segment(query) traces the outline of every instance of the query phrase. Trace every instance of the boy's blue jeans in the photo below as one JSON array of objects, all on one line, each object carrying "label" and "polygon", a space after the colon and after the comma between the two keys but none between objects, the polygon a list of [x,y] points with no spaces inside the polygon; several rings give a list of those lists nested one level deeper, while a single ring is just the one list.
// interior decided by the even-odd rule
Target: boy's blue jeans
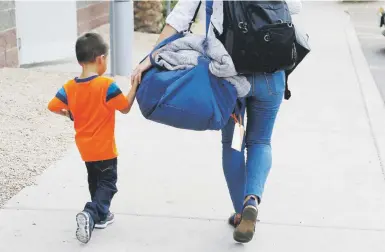
[{"label": "boy's blue jeans", "polygon": [[109,212],[111,201],[113,197],[117,191],[116,182],[117,184],[117,158],[113,159],[93,162],[86,162],[87,172],[88,170],[88,179],[89,189],[91,197],[91,202],[86,203],[84,210],[90,214],[95,224],[96,223],[105,220]]},{"label": "boy's blue jeans", "polygon": [[[242,212],[244,198],[248,195],[257,195],[261,200],[266,180],[272,165],[271,142],[272,133],[276,117],[282,101],[285,88],[285,73],[282,71],[271,74],[255,74],[247,77],[252,86],[249,94],[245,100],[247,115],[246,135],[244,140],[242,152],[239,152],[231,148],[235,122],[232,117],[222,131],[223,159],[223,168],[228,187],[235,211],[238,213]],[[247,148],[247,160],[245,163],[245,148]],[[241,113],[244,118],[245,109]]]}]

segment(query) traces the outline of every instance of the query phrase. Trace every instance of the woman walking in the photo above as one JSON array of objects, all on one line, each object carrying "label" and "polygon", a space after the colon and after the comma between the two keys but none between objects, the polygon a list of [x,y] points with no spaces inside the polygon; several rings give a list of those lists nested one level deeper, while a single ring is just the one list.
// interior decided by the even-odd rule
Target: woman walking
[{"label": "woman walking", "polygon": [[[285,74],[283,70],[272,73],[256,73],[246,76],[251,84],[251,89],[245,101],[246,107],[241,111],[242,121],[245,113],[247,113],[246,135],[241,152],[231,149],[235,124],[234,120],[230,119],[222,132],[222,163],[224,173],[235,212],[229,219],[229,223],[234,227],[234,239],[239,242],[249,242],[254,234],[258,211],[258,206],[261,202],[265,184],[272,165],[271,138],[276,117],[283,99],[285,88]],[[158,43],[178,32],[186,31],[200,1],[180,0],[167,18],[165,27],[159,37]],[[215,36],[222,41],[222,35],[226,33],[226,28],[222,25],[226,22],[223,8],[224,2],[216,0],[213,4],[213,9],[208,36]],[[132,79],[140,82],[142,73],[150,68],[151,64],[147,57],[134,71]],[[291,14],[299,13],[302,6],[300,1],[288,1],[287,3]],[[245,148],[247,148],[247,158],[245,163]]]}]

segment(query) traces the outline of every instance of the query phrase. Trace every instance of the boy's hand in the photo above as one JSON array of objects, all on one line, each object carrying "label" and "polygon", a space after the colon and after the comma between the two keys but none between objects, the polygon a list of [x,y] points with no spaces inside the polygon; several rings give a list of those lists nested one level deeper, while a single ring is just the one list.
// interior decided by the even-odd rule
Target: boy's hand
[{"label": "boy's hand", "polygon": [[69,119],[73,121],[73,118],[71,112],[68,110],[62,110],[61,112],[61,116],[62,115],[69,118]]},{"label": "boy's hand", "polygon": [[132,88],[134,88],[136,90],[140,84],[140,81],[136,78],[132,78],[131,81]]},{"label": "boy's hand", "polygon": [[62,115],[69,118],[69,111],[68,110],[64,110],[64,109],[60,112],[62,112]]},{"label": "boy's hand", "polygon": [[67,115],[70,120],[73,121],[74,121],[74,119],[70,110],[68,110],[67,113],[69,115]]},{"label": "boy's hand", "polygon": [[138,85],[141,81],[143,72],[144,72],[151,68],[151,63],[149,57],[147,57],[143,62],[139,64],[133,72],[132,76],[131,77],[131,82],[134,83],[134,82],[138,82]]},{"label": "boy's hand", "polygon": [[131,84],[132,86],[129,92],[126,97],[126,98],[128,102],[128,107],[122,110],[120,110],[121,113],[126,114],[130,112],[133,103],[135,99],[137,90],[139,85],[140,85],[140,81],[138,78],[132,77],[131,80]]}]

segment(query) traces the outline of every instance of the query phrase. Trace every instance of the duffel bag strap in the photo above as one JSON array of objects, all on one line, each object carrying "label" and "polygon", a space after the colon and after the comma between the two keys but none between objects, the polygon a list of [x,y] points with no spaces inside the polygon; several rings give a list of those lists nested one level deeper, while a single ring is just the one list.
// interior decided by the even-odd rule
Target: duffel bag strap
[{"label": "duffel bag strap", "polygon": [[246,102],[245,98],[238,98],[236,101],[236,102],[233,114],[231,116],[234,120],[235,123],[239,122],[241,126],[242,124],[243,126],[242,117],[242,112],[245,108],[246,104]]},{"label": "duffel bag strap", "polygon": [[242,117],[241,115],[237,116],[234,114],[231,115],[231,116],[234,121],[235,125],[236,124],[238,123],[239,125],[243,126]]},{"label": "duffel bag strap", "polygon": [[154,48],[150,53],[148,56],[149,56],[150,60],[152,65],[155,66],[154,54],[157,50],[179,38],[183,37],[183,34],[179,33],[177,33],[173,35],[172,36],[167,38],[162,41],[157,45]]},{"label": "duffel bag strap", "polygon": [[284,96],[285,100],[289,100],[291,97],[291,91],[289,90],[288,83],[288,76],[290,75],[285,73],[286,78],[285,81],[285,91]]}]

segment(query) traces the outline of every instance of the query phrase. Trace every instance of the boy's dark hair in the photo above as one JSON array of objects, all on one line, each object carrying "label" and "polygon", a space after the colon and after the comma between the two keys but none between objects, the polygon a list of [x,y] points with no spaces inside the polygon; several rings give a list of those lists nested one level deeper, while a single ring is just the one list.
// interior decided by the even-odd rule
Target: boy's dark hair
[{"label": "boy's dark hair", "polygon": [[86,33],[78,38],[76,42],[75,51],[76,49],[76,56],[79,63],[90,63],[95,62],[95,61],[97,57],[102,55],[106,55],[108,51],[108,46],[100,35],[95,33]]}]

